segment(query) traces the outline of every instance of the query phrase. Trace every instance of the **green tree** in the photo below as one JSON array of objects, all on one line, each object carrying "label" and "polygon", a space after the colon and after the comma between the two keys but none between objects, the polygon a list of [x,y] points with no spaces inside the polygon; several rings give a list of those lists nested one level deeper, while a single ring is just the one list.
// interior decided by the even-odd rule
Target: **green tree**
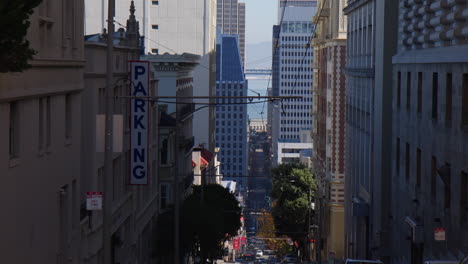
[{"label": "green tree", "polygon": [[316,185],[313,175],[309,169],[300,164],[282,164],[272,170],[273,182],[271,197],[274,199],[272,213],[277,231],[278,235],[285,235],[291,238],[302,246],[307,237],[308,227],[308,219],[313,213],[310,207],[310,202],[314,200]]},{"label": "green tree", "polygon": [[33,12],[33,8],[37,7],[41,2],[43,0],[14,0],[6,1],[0,1],[0,49],[0,72],[20,72],[31,67],[28,62],[36,52],[29,47],[29,41],[25,39],[26,34],[29,27],[30,26],[29,17]]},{"label": "green tree", "polygon": [[256,235],[264,240],[265,244],[267,245],[268,249],[273,250],[276,252],[277,257],[281,258],[291,251],[291,246],[287,244],[286,235],[281,237],[277,236],[277,232],[272,214],[263,210],[261,215],[258,219],[259,229]]},{"label": "green tree", "polygon": [[223,243],[230,238],[236,236],[241,224],[240,220],[241,214],[241,209],[237,200],[234,195],[220,185],[213,184],[204,186],[202,191],[202,186],[194,186],[192,194],[186,198],[183,204],[182,229],[184,248],[188,251],[198,254],[203,261],[207,258],[213,260],[223,255]]}]

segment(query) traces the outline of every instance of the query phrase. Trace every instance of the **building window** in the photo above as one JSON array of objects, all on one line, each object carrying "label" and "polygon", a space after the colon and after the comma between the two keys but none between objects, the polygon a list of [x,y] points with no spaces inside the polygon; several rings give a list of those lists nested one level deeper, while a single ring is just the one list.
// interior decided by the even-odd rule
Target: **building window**
[{"label": "building window", "polygon": [[66,139],[70,139],[71,138],[72,128],[72,99],[70,94],[66,94],[68,95],[65,95],[65,137]]},{"label": "building window", "polygon": [[171,202],[171,189],[169,184],[164,184],[163,182],[160,186],[160,208],[163,209],[167,208],[168,206]]},{"label": "building window", "polygon": [[159,5],[159,1],[152,1],[152,5]]},{"label": "building window", "polygon": [[157,24],[153,24],[152,27],[152,29],[159,29],[159,26]]},{"label": "building window", "polygon": [[400,102],[401,94],[401,72],[398,72],[397,77],[397,107],[401,107],[400,106],[401,100]]},{"label": "building window", "polygon": [[443,179],[444,185],[444,207],[448,209],[451,207],[451,165],[448,163],[446,163],[443,170],[440,173]]},{"label": "building window", "polygon": [[450,123],[452,119],[452,75],[451,73],[447,73],[446,80],[446,109],[445,113],[446,121],[447,124],[451,124]]},{"label": "building window", "polygon": [[422,92],[423,76],[422,72],[418,72],[418,76],[417,99],[417,111],[418,113],[422,113]]},{"label": "building window", "polygon": [[38,150],[41,152],[43,150],[44,146],[44,100],[46,99],[42,98],[39,98],[38,120]]},{"label": "building window", "polygon": [[411,72],[407,72],[407,92],[406,105],[407,111],[410,111],[411,105]]},{"label": "building window", "polygon": [[422,156],[421,149],[418,148],[417,150],[416,161],[416,187],[419,188],[420,188],[421,182],[421,160]]},{"label": "building window", "polygon": [[395,156],[396,162],[396,166],[395,171],[396,169],[396,175],[398,176],[400,172],[400,139],[401,138],[397,137],[396,142],[396,152],[395,150],[396,158]]},{"label": "building window", "polygon": [[436,201],[437,191],[437,162],[436,157],[432,156],[431,163],[431,196],[432,202],[434,202]]},{"label": "building window", "polygon": [[468,74],[463,74],[462,94],[462,119],[461,117],[462,122],[462,126],[468,126]]},{"label": "building window", "polygon": [[46,148],[50,148],[51,144],[52,131],[51,116],[51,99],[50,97],[46,97]]},{"label": "building window", "polygon": [[172,157],[172,151],[170,147],[169,140],[169,136],[167,135],[162,135],[160,138],[160,165],[170,165]]},{"label": "building window", "polygon": [[462,170],[461,174],[460,191],[460,223],[462,227],[468,225],[468,191],[467,193],[468,187],[468,174]]},{"label": "building window", "polygon": [[9,155],[10,159],[15,159],[19,157],[19,140],[20,134],[19,119],[19,115],[18,102],[11,102],[10,104],[9,121]]},{"label": "building window", "polygon": [[433,73],[432,88],[432,119],[437,120],[438,116],[438,73]]},{"label": "building window", "polygon": [[151,49],[151,51],[152,53],[157,55],[158,53],[158,49]]},{"label": "building window", "polygon": [[409,143],[406,143],[405,156],[405,176],[407,181],[409,181],[410,173],[410,147]]}]

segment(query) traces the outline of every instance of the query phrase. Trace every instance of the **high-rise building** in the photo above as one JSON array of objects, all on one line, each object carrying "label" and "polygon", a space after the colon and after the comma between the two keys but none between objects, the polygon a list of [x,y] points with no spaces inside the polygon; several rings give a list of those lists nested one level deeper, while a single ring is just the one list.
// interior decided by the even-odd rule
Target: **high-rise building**
[{"label": "high-rise building", "polygon": [[395,52],[397,33],[396,27],[398,15],[398,1],[378,1],[348,0],[348,5],[343,9],[348,20],[346,70],[346,118],[345,201],[345,244],[346,256],[350,258],[371,259],[380,259],[385,263],[390,262],[390,251],[391,221],[393,217],[389,211],[392,202],[391,191],[391,123],[392,81],[392,56]]},{"label": "high-rise building", "polygon": [[[216,113],[216,146],[220,148],[219,157],[223,179],[234,180],[238,183],[238,188],[242,189],[246,188],[248,168],[248,144],[247,139],[248,123],[246,99],[217,99]],[[248,84],[243,71],[240,53],[238,47],[238,35],[225,35],[221,34],[218,38],[217,45],[217,68],[216,91],[216,96],[246,96]]]},{"label": "high-rise building", "polygon": [[[398,21],[398,44],[397,53],[393,58],[393,134],[391,138],[392,152],[392,254],[394,263],[421,263],[429,259],[459,259],[468,252],[468,55],[467,37],[468,33],[468,7],[466,1],[433,2],[425,0],[412,2],[400,1]],[[408,239],[406,243],[400,242]]]},{"label": "high-rise building", "polygon": [[[287,1],[281,0],[279,11],[279,26],[274,26],[273,39],[274,50],[273,55],[273,95],[286,96],[300,96],[304,98],[285,101],[277,104],[273,107],[273,120],[277,123],[272,125],[274,164],[300,162],[300,150],[312,149],[310,134],[312,126],[311,108],[312,104],[312,94],[311,90],[312,80],[312,70],[311,63],[313,56],[313,50],[309,47],[312,35],[312,16],[317,12],[317,0]],[[305,130],[310,133],[301,133]]]},{"label": "high-rise building", "polygon": [[320,217],[318,225],[321,230],[320,235],[324,242],[320,248],[322,259],[331,257],[329,253],[333,252],[333,259],[344,259],[344,196],[345,166],[344,162],[345,134],[345,76],[344,71],[346,59],[346,19],[342,12],[344,2],[339,0],[319,0],[319,8],[313,21],[317,22],[316,29],[312,43],[314,50],[314,59],[313,66],[314,70],[313,83],[314,104],[313,106],[314,124],[312,132],[315,154],[312,159],[313,163],[312,169],[318,182],[318,201],[317,206],[322,216],[326,215],[329,217]]},{"label": "high-rise building", "polygon": [[[158,54],[170,53],[175,54],[190,53],[202,56],[199,63],[195,69],[193,75],[194,96],[212,96],[215,92],[216,71],[215,62],[216,24],[216,0],[197,1],[187,0],[153,1],[135,0],[136,11],[135,15],[140,24],[140,28],[142,33],[145,53]],[[200,125],[193,131],[196,146],[203,145],[212,152],[214,151],[214,111],[211,107],[194,112],[194,122]],[[100,33],[106,26],[107,12],[107,0],[85,0],[86,34]],[[116,27],[123,25],[127,18],[129,0],[116,0]],[[208,103],[209,99],[196,99],[194,103]]]},{"label": "high-rise building", "polygon": [[242,65],[245,65],[245,30],[246,8],[245,3],[241,3],[237,0],[217,0],[217,20],[216,24],[223,34],[235,35],[239,35],[239,47],[241,55],[242,61]]}]

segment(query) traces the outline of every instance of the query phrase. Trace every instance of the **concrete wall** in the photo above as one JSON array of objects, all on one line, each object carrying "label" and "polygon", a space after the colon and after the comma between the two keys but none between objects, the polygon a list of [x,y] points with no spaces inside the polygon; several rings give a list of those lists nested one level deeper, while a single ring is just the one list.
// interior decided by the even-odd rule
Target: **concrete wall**
[{"label": "concrete wall", "polygon": [[[467,228],[468,224],[467,197],[468,183],[468,137],[466,126],[462,125],[462,113],[467,101],[462,101],[468,90],[468,59],[460,54],[467,54],[466,38],[459,34],[468,27],[466,19],[460,23],[451,18],[450,13],[462,14],[468,11],[467,5],[454,2],[431,6],[420,15],[412,15],[411,11],[426,5],[427,1],[406,5],[402,1],[399,6],[400,16],[398,21],[399,33],[398,52],[393,58],[393,93],[392,164],[392,193],[393,198],[392,213],[392,230],[393,262],[404,263],[440,259],[461,259],[468,250]],[[446,228],[446,242],[434,241],[434,228]],[[408,32],[402,29],[430,19],[433,25],[421,23],[423,30]],[[425,33],[432,38],[424,38]],[[443,25],[437,21],[444,21]]]}]

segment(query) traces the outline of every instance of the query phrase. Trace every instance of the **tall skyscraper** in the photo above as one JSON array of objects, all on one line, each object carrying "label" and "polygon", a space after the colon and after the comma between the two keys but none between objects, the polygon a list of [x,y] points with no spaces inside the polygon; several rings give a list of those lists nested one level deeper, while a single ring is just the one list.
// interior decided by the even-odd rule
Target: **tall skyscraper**
[{"label": "tall skyscraper", "polygon": [[[247,132],[248,128],[247,119],[247,110],[246,99],[231,99],[217,99],[217,103],[221,105],[216,107],[216,146],[220,148],[219,157],[221,164],[221,173],[224,179],[237,181],[239,189],[246,189],[248,167],[248,151]],[[243,72],[240,54],[238,47],[238,39],[237,35],[225,35],[221,34],[218,38],[217,45],[217,68],[216,91],[216,96],[247,96],[247,81]]]},{"label": "tall skyscraper", "polygon": [[242,65],[245,65],[245,28],[246,8],[245,3],[239,3],[238,0],[217,0],[217,26],[223,34],[235,35],[239,35],[239,47],[242,60]]},{"label": "tall skyscraper", "polygon": [[301,150],[313,149],[310,134],[312,126],[311,108],[312,104],[312,94],[311,90],[312,80],[312,69],[311,64],[314,51],[310,47],[313,26],[312,19],[317,10],[317,0],[290,1],[280,0],[279,17],[280,27],[274,27],[273,43],[274,47],[273,69],[273,95],[288,96],[300,96],[304,98],[286,101],[276,104],[273,110],[273,115],[277,125],[273,125],[273,152],[275,164],[294,162],[299,162]]}]

